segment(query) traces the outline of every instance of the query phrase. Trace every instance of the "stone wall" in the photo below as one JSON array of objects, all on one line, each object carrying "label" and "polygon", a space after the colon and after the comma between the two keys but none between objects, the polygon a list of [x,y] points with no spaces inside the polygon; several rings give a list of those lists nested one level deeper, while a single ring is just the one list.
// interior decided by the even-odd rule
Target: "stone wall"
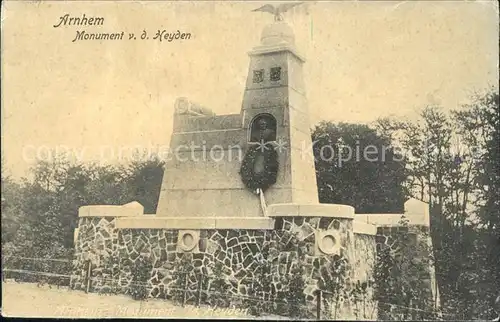
[{"label": "stone wall", "polygon": [[374,320],[377,316],[378,308],[375,298],[375,292],[374,288],[375,284],[375,271],[377,262],[375,236],[363,234],[355,234],[355,258],[353,267],[354,279],[357,283],[354,287],[354,306],[352,310],[355,320],[366,319]]},{"label": "stone wall", "polygon": [[[427,226],[417,225],[403,225],[399,227],[379,227],[377,233],[377,261],[376,278],[378,283],[379,291],[376,295],[379,300],[378,306],[379,318],[384,320],[395,319],[399,320],[432,319],[436,317],[429,312],[436,311],[438,303],[436,296],[437,291],[432,260],[432,246],[429,242],[429,230]],[[408,309],[409,307],[416,310]]]},{"label": "stone wall", "polygon": [[[98,280],[102,279],[111,280],[119,279],[120,273],[116,266],[110,263],[117,256],[118,232],[115,228],[115,217],[83,217],[79,219],[78,234],[75,246],[75,259],[73,269],[73,274],[70,283],[70,287],[78,289],[85,289],[87,285],[86,275],[89,270],[89,262],[92,266],[92,277]],[[106,290],[101,287],[100,282],[93,282],[93,290],[105,292]]]},{"label": "stone wall", "polygon": [[[92,262],[92,292],[133,294],[142,286],[149,297],[183,300],[188,303],[206,303],[220,305],[221,298],[227,300],[226,304],[246,307],[262,311],[280,312],[286,316],[295,304],[294,312],[313,318],[316,311],[316,290],[324,289],[322,315],[326,318],[370,318],[375,305],[370,295],[373,291],[371,280],[375,256],[375,236],[353,234],[352,219],[316,217],[276,217],[274,230],[233,229],[235,230],[211,229],[193,231],[200,236],[195,247],[187,252],[180,249],[179,234],[183,230],[173,229],[115,229],[113,218],[102,218],[89,217],[80,219],[76,251],[75,275],[71,282],[73,289],[86,289],[85,273],[88,269],[88,260]],[[339,301],[331,300],[339,297],[329,292],[344,294],[345,300]],[[361,286],[364,292],[362,298],[356,292]],[[321,238],[332,244],[318,245]],[[140,266],[146,273],[137,272]],[[184,289],[191,290],[184,295]]]},{"label": "stone wall", "polygon": [[[194,304],[198,302],[221,306],[228,304],[255,309],[257,313],[265,311],[280,312],[285,316],[290,308],[290,295],[296,300],[303,296],[303,302],[296,304],[307,314],[312,317],[316,310],[317,289],[322,290],[322,317],[334,319],[417,319],[430,317],[418,312],[435,310],[436,286],[427,226],[418,225],[382,226],[377,229],[377,236],[356,232],[356,222],[349,218],[274,216],[274,226],[267,229],[140,229],[116,228],[116,217],[80,217],[71,287],[85,290],[89,284],[85,277],[92,262],[90,292],[136,294],[140,290],[148,297],[172,299]],[[185,231],[200,235],[194,248],[187,251],[182,249],[179,237]],[[331,233],[335,240],[329,246],[332,252],[321,250],[319,244],[324,233]],[[419,310],[408,310],[402,307],[412,307]],[[300,290],[289,288],[295,284]]]}]

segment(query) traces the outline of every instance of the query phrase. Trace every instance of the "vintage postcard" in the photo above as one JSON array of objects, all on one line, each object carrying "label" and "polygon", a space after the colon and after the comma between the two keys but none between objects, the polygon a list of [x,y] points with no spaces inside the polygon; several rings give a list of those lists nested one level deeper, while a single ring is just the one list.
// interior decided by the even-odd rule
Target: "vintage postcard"
[{"label": "vintage postcard", "polygon": [[94,318],[98,317],[322,320],[498,320],[500,313],[500,268],[499,35],[498,2],[488,1],[25,1],[6,0],[1,4],[2,240],[2,315],[9,317]]}]

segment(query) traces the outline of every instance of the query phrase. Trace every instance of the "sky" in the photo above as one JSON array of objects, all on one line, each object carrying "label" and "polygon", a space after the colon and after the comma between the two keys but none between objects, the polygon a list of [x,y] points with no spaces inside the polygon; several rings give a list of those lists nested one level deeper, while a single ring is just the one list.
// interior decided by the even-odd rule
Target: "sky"
[{"label": "sky", "polygon": [[[269,13],[250,12],[264,3],[250,2],[68,1],[3,1],[2,7],[2,153],[5,163],[3,170],[15,177],[25,176],[35,159],[48,159],[50,150],[66,151],[75,159],[115,163],[128,161],[133,149],[169,146],[175,98],[184,96],[211,109],[218,114],[239,114],[249,63],[248,51],[259,44],[261,30],[274,19]],[[455,109],[474,92],[498,84],[498,4],[494,1],[406,1],[402,2],[358,1],[311,2],[296,7],[285,14],[285,19],[295,32],[297,49],[306,59],[304,74],[312,126],[322,120],[337,122],[369,123],[386,116],[416,119],[420,109],[430,104],[439,104],[447,110]],[[144,29],[152,39],[158,30],[190,32],[193,38],[182,42],[150,40],[127,40],[129,32],[139,38]],[[90,32],[125,32],[124,41],[73,41],[78,30]],[[71,17],[104,17],[103,26],[55,26],[66,13]]]}]

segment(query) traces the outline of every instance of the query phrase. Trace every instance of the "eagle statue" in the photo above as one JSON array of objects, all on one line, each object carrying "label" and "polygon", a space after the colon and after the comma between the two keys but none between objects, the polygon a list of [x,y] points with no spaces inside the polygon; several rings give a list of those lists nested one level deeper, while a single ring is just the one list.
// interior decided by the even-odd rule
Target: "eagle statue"
[{"label": "eagle statue", "polygon": [[259,8],[252,10],[253,11],[259,11],[266,12],[270,13],[274,15],[274,20],[277,21],[282,21],[283,19],[282,13],[283,13],[294,7],[303,3],[304,2],[292,2],[288,3],[283,3],[279,5],[276,7],[270,4],[267,4]]}]

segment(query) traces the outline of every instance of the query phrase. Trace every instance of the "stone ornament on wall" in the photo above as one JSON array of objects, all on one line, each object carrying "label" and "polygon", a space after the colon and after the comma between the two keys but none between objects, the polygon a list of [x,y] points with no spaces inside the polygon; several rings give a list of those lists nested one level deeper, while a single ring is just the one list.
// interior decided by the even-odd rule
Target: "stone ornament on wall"
[{"label": "stone ornament on wall", "polygon": [[270,71],[270,80],[273,81],[279,81],[281,78],[281,67],[272,67]]},{"label": "stone ornament on wall", "polygon": [[260,69],[258,70],[254,70],[253,73],[253,83],[259,83],[263,82],[264,78],[264,69]]},{"label": "stone ornament on wall", "polygon": [[335,230],[327,230],[325,231],[316,231],[316,236],[315,241],[316,239],[315,255],[340,255],[340,251],[341,247],[340,242],[340,235],[339,231]]},{"label": "stone ornament on wall", "polygon": [[195,230],[179,230],[178,235],[178,251],[181,252],[190,252],[194,253],[199,251],[199,246],[200,232]]}]

